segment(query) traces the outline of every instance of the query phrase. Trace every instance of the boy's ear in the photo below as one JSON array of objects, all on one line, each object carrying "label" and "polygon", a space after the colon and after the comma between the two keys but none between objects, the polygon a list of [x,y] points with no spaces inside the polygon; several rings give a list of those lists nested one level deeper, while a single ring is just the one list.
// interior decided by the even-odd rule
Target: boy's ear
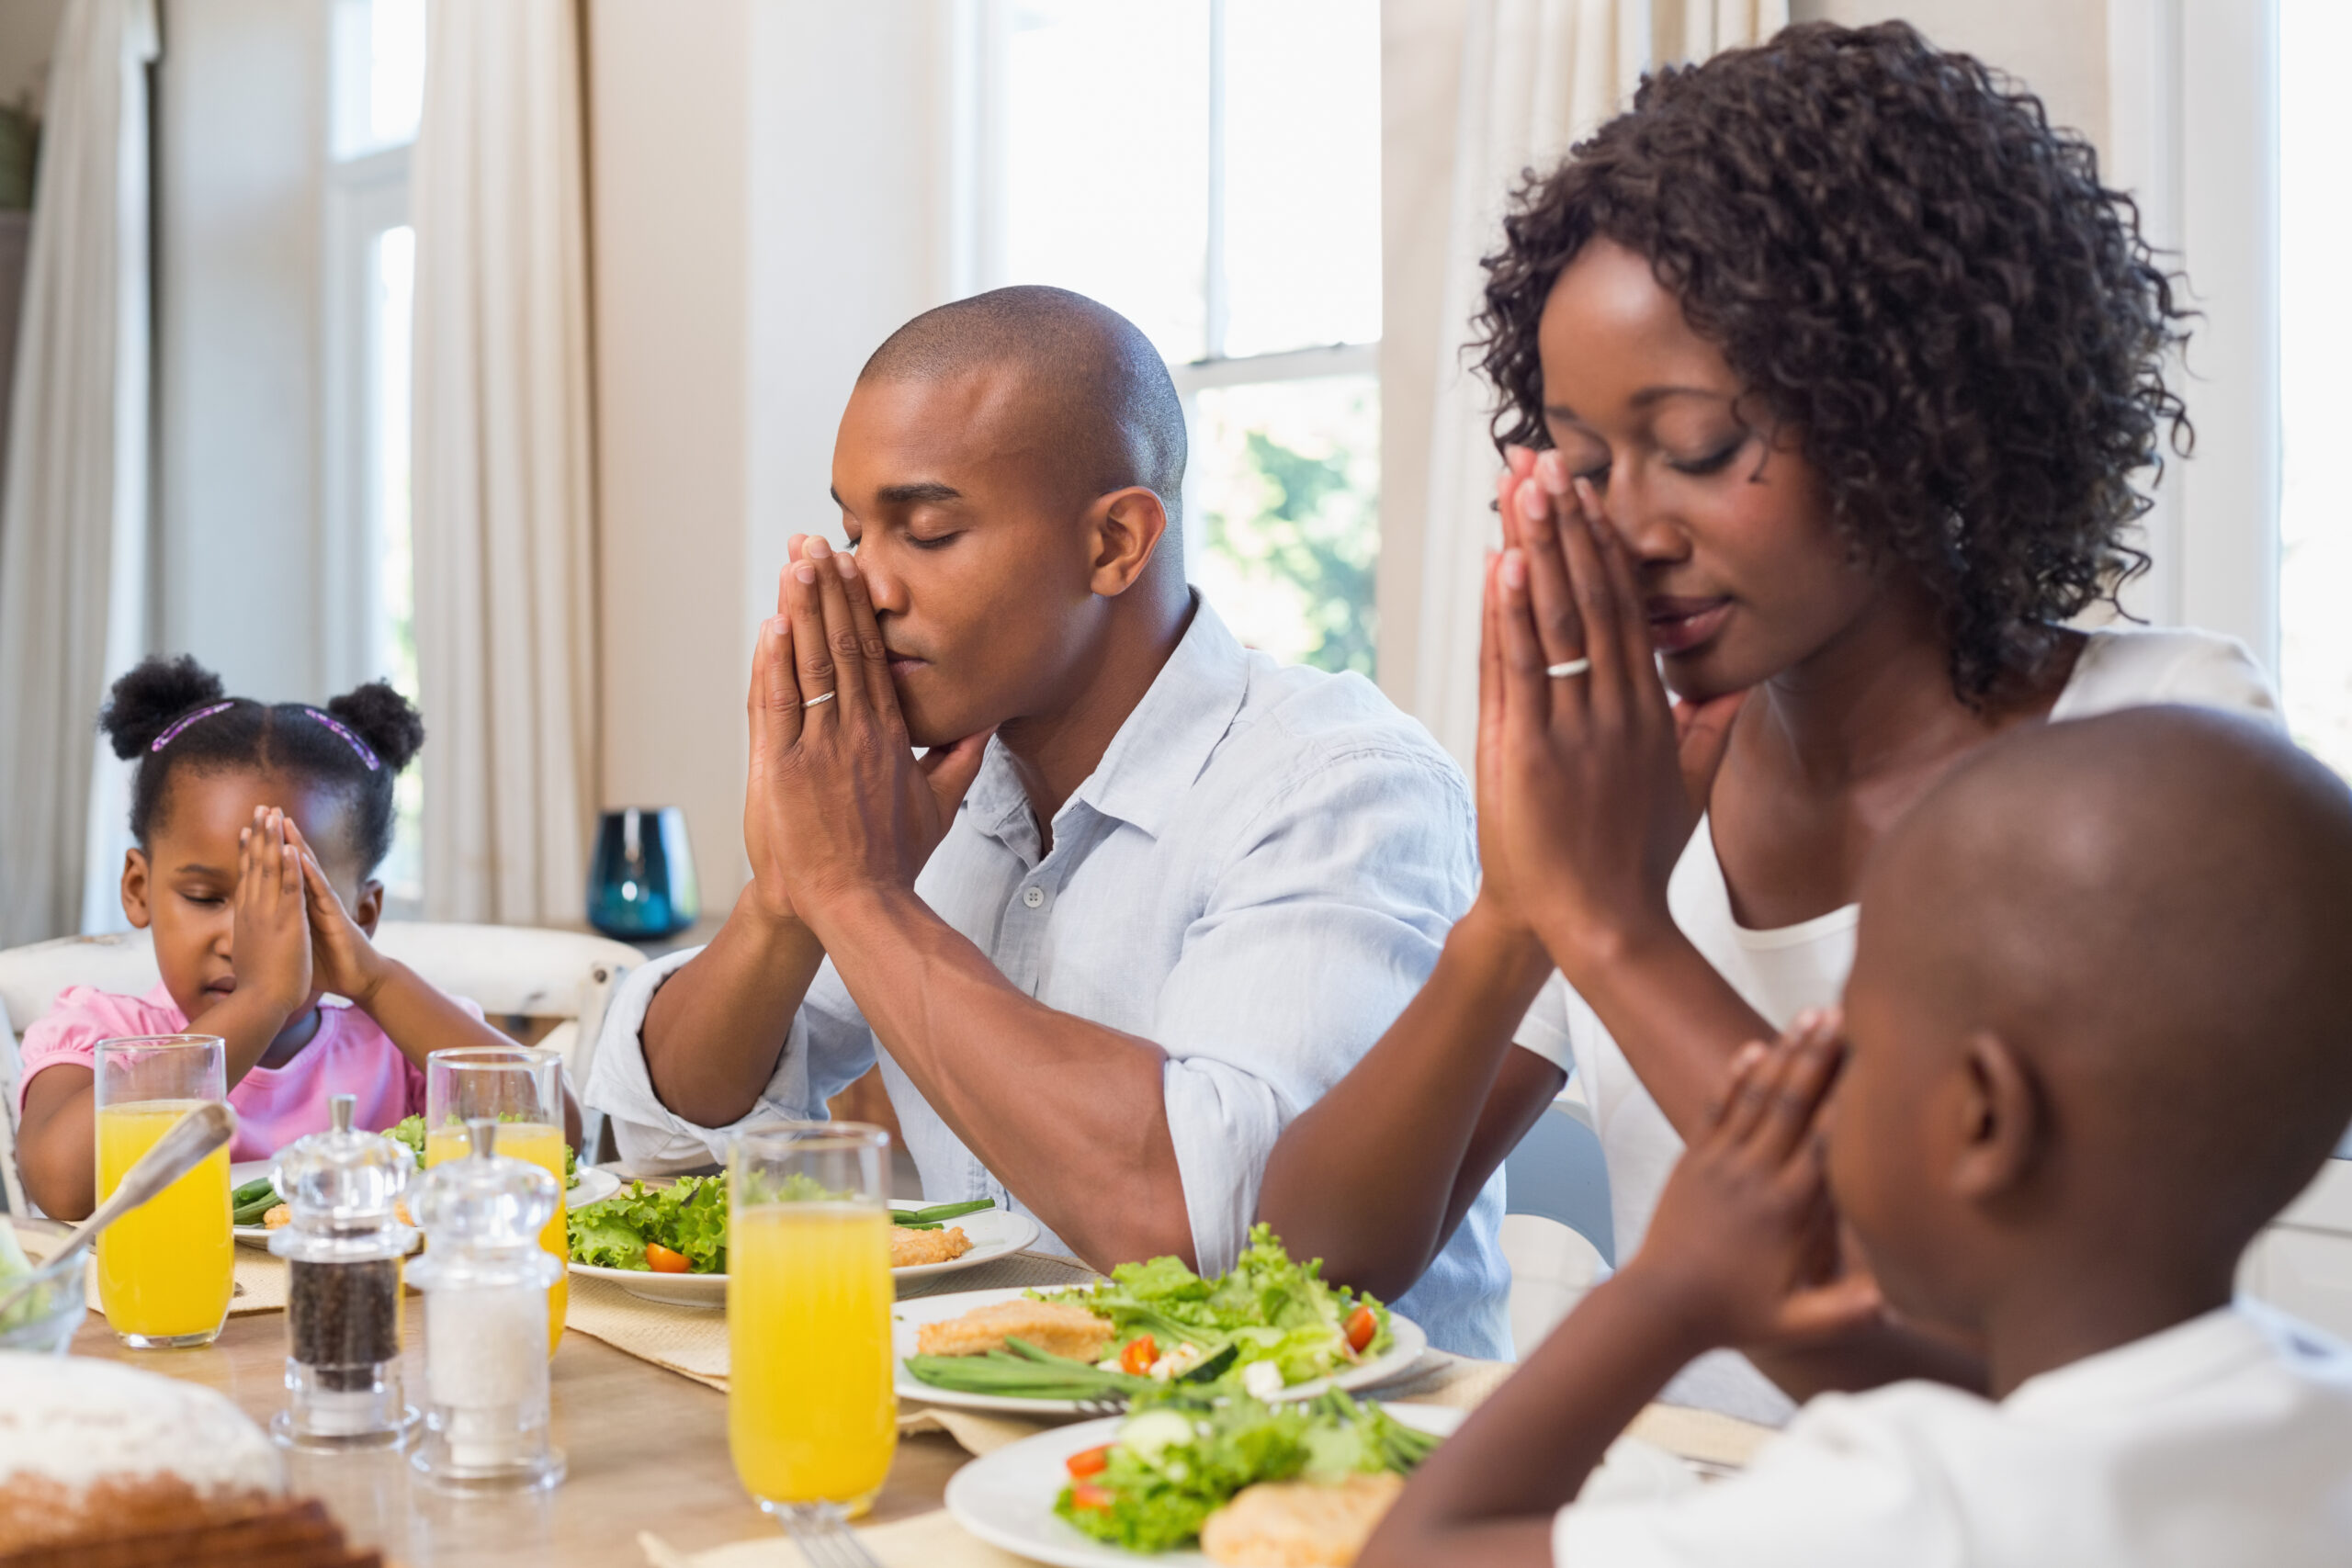
[{"label": "boy's ear", "polygon": [[1167,531],[1168,516],[1159,497],[1147,487],[1134,486],[1099,497],[1090,509],[1087,532],[1090,544],[1091,592],[1104,597],[1114,597],[1125,592],[1142,575]]},{"label": "boy's ear", "polygon": [[1958,1141],[1959,1157],[1952,1176],[1957,1195],[1970,1201],[1995,1201],[2019,1187],[2037,1165],[2048,1130],[2038,1082],[2023,1057],[1996,1032],[1979,1029],[1964,1043],[1960,1067],[1965,1081],[1960,1099],[1962,1122]]},{"label": "boy's ear", "polygon": [[354,922],[371,938],[375,935],[382,912],[384,897],[384,886],[379,879],[368,878],[361,883],[356,898],[350,911]]},{"label": "boy's ear", "polygon": [[146,853],[134,846],[127,852],[120,884],[120,897],[125,915],[134,929],[146,930],[152,919],[149,901],[150,868]]}]

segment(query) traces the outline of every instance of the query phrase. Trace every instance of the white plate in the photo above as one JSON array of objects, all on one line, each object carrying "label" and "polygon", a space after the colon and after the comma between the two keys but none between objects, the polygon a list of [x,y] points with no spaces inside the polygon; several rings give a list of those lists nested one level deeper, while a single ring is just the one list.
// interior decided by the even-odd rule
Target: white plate
[{"label": "white plate", "polygon": [[[1037,1239],[1038,1226],[1031,1218],[999,1208],[968,1213],[946,1224],[964,1228],[973,1246],[963,1257],[947,1262],[896,1268],[891,1272],[896,1279],[919,1278],[972,1268],[1020,1250]],[[574,1273],[611,1281],[638,1297],[667,1304],[724,1308],[728,1276],[723,1274],[659,1274],[647,1270],[612,1269],[572,1262],[570,1267]],[[891,1207],[909,1212],[929,1206],[918,1201],[899,1201]]]},{"label": "white plate", "polygon": [[[614,1173],[583,1165],[576,1169],[577,1181],[566,1193],[567,1211],[608,1198],[620,1190],[620,1179]],[[231,1181],[232,1189],[268,1175],[274,1162],[267,1160],[238,1162],[232,1167]],[[239,1243],[266,1249],[271,1229],[263,1225],[232,1226],[234,1236]]]},{"label": "white plate", "polygon": [[[900,1398],[953,1407],[1036,1415],[1080,1411],[1078,1401],[1030,1399],[956,1392],[921,1382],[905,1369],[905,1358],[917,1354],[920,1326],[957,1317],[973,1309],[1027,1295],[1023,1289],[1001,1289],[931,1296],[897,1303],[892,1314],[896,1392]],[[1427,1336],[1416,1323],[1392,1310],[1390,1322],[1395,1342],[1386,1352],[1329,1378],[1317,1379],[1284,1389],[1280,1400],[1308,1399],[1333,1387],[1350,1391],[1367,1388],[1399,1376],[1414,1365],[1427,1348]]]},{"label": "white plate", "polygon": [[[1139,1562],[1160,1568],[1203,1568],[1209,1561],[1195,1550],[1144,1555],[1093,1541],[1054,1514],[1053,1505],[1068,1480],[1065,1462],[1071,1454],[1113,1440],[1125,1417],[1112,1417],[1050,1429],[965,1463],[948,1481],[944,1504],[956,1522],[972,1535],[1008,1552],[1060,1568],[1136,1568]],[[1667,1499],[1701,1484],[1697,1473],[1676,1455],[1637,1438],[1620,1437],[1578,1495],[1623,1502]],[[1451,1435],[1467,1413],[1442,1406],[1398,1404],[1385,1406],[1402,1424],[1441,1435]]]},{"label": "white plate", "polygon": [[[1009,1552],[1061,1568],[1133,1568],[1145,1562],[1164,1568],[1199,1568],[1209,1561],[1195,1550],[1144,1555],[1093,1540],[1054,1514],[1053,1505],[1069,1480],[1065,1462],[1071,1454],[1114,1440],[1125,1418],[1117,1416],[1049,1429],[965,1463],[948,1481],[944,1503],[953,1517],[971,1535]],[[1448,1407],[1401,1404],[1386,1407],[1402,1424],[1446,1436],[1458,1427],[1466,1413]]]}]

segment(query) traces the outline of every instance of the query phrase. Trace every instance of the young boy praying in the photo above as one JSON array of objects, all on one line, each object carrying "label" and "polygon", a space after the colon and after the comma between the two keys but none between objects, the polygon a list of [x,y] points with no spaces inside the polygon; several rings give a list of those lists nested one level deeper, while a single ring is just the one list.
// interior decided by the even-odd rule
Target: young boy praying
[{"label": "young boy praying", "polygon": [[[1362,1558],[1363,1564],[1659,1564],[2338,1565],[2352,1562],[2352,1351],[2232,1291],[2242,1251],[2312,1178],[2352,1117],[2352,801],[2330,771],[2255,723],[2180,708],[2148,708],[2018,733],[1958,769],[1884,840],[1868,867],[1844,1020],[1810,1014],[1771,1048],[1752,1044],[1736,1059],[1725,1100],[1670,1179],[1646,1243],[1418,1473]],[[1814,1399],[1743,1474],[1667,1500],[1571,1502],[1613,1438],[1684,1362],[1707,1349],[1802,1339],[1884,1311],[1984,1356],[1993,1399],[1920,1382]]]}]

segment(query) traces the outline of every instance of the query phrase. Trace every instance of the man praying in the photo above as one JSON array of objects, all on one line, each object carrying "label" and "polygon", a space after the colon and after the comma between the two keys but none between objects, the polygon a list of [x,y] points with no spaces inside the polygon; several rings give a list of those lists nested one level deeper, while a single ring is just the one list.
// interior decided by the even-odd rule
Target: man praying
[{"label": "man praying", "polygon": [[[1184,413],[1161,359],[1130,321],[1078,294],[1029,286],[993,291],[922,314],[886,341],[860,374],[837,434],[832,489],[851,551],[797,536],[752,662],[745,841],[753,876],[711,943],[637,970],[612,1006],[587,1098],[612,1115],[624,1158],[645,1167],[722,1156],[729,1131],[751,1121],[810,1117],[876,1061],[931,1201],[986,1198],[1035,1217],[1058,1246],[1097,1268],[1170,1253],[1209,1275],[1228,1268],[1246,1239],[1266,1157],[1287,1122],[1349,1070],[1416,994],[1476,883],[1471,797],[1453,761],[1363,678],[1285,666],[1243,648],[1185,581],[1180,525]],[[1422,1279],[1396,1304],[1447,1350],[1509,1356],[1498,1174]]]}]

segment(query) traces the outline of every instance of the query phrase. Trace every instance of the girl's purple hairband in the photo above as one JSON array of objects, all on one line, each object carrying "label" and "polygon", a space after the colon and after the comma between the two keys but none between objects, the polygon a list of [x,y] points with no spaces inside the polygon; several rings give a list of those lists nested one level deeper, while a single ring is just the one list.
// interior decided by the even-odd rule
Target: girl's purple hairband
[{"label": "girl's purple hairband", "polygon": [[335,718],[318,709],[306,706],[303,711],[348,744],[370,772],[378,771],[380,764],[377,754],[355,733]]},{"label": "girl's purple hairband", "polygon": [[169,743],[186,730],[199,721],[227,710],[235,705],[234,701],[225,701],[198,710],[185,716],[173,723],[161,733],[151,745],[151,753],[159,752]]}]

